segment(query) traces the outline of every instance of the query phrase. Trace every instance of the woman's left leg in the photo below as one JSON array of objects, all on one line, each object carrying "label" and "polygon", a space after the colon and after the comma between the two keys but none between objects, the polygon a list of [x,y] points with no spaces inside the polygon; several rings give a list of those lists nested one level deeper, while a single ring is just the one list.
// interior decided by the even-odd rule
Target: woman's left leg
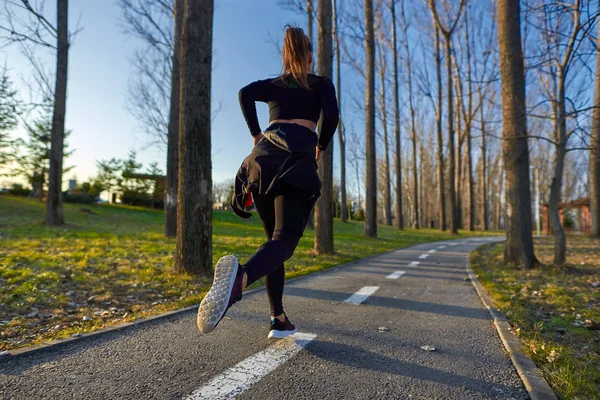
[{"label": "woman's left leg", "polygon": [[[265,285],[270,305],[271,317],[278,317],[282,316],[284,312],[282,299],[285,279],[285,274],[284,263],[281,266],[265,276]],[[271,195],[265,195],[253,194],[254,204],[261,219],[268,242],[272,240],[273,234],[275,227],[275,198]]]}]

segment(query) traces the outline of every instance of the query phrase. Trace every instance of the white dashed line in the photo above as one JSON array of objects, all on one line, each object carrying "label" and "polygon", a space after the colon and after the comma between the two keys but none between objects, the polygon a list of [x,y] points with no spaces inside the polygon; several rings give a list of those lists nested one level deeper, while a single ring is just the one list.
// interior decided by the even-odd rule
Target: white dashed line
[{"label": "white dashed line", "polygon": [[445,245],[441,245],[436,248],[441,249],[442,249],[446,247]]},{"label": "white dashed line", "polygon": [[421,263],[418,261],[414,261],[410,263],[409,266],[412,267],[418,266]]},{"label": "white dashed line", "polygon": [[432,253],[431,254],[436,252],[438,250],[435,249],[431,249],[433,250],[429,250],[428,253]]},{"label": "white dashed line", "polygon": [[362,288],[357,292],[344,301],[345,303],[354,304],[358,304],[356,305],[363,303],[368,297],[376,292],[379,288],[380,287],[374,286],[367,286]]},{"label": "white dashed line", "polygon": [[425,259],[430,255],[428,254],[423,254],[418,257],[421,259]]},{"label": "white dashed line", "polygon": [[230,399],[241,394],[246,391],[268,374],[276,369],[294,356],[316,338],[316,334],[302,333],[297,333],[277,342],[263,351],[256,354],[244,360],[222,373],[218,375],[205,385],[195,391],[189,396],[184,400],[223,399]]},{"label": "white dashed line", "polygon": [[447,245],[450,246],[454,246],[458,244],[456,243],[448,243]]},{"label": "white dashed line", "polygon": [[405,271],[395,271],[395,272],[385,277],[388,279],[398,279],[398,278],[406,273]]}]

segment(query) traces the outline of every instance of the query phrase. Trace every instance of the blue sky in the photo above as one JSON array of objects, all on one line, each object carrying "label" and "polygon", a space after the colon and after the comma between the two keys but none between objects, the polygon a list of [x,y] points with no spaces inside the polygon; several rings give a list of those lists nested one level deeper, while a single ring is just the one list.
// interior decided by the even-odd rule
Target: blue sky
[{"label": "blue sky", "polygon": [[[83,29],[75,38],[69,54],[69,73],[66,127],[72,130],[70,145],[75,151],[66,164],[77,167],[64,178],[69,180],[74,173],[81,182],[96,173],[96,159],[125,158],[131,149],[138,150],[138,160],[146,165],[156,160],[164,172],[166,155],[164,149],[154,148],[143,150],[147,141],[137,122],[126,109],[127,83],[132,76],[132,70],[128,59],[142,44],[123,33],[120,20],[120,9],[114,0],[70,2],[70,24],[73,29],[79,20]],[[212,129],[213,177],[215,182],[233,178],[241,162],[251,149],[252,141],[239,107],[237,95],[240,88],[254,80],[267,78],[279,72],[281,64],[273,43],[268,41],[269,36],[281,37],[285,23],[296,23],[304,27],[305,19],[275,5],[275,0],[216,0],[214,22],[213,99],[223,105],[214,120]],[[29,96],[21,77],[28,78],[29,66],[15,45],[0,49],[0,61],[7,66],[10,75],[25,101]],[[258,108],[262,128],[268,123],[268,108],[260,103]],[[51,16],[54,12],[52,8],[54,1],[47,3],[47,15]],[[20,128],[15,135],[23,137],[24,131]],[[53,58],[49,55],[48,62],[54,64]]]}]

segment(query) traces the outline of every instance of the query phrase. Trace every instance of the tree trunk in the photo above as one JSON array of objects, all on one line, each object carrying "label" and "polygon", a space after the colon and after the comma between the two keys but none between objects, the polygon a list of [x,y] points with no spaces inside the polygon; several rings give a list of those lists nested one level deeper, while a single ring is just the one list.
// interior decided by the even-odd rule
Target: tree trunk
[{"label": "tree trunk", "polygon": [[341,208],[340,213],[342,222],[347,222],[348,216],[347,202],[346,185],[346,167],[345,144],[345,135],[342,117],[342,100],[341,77],[341,58],[339,46],[339,35],[338,22],[337,5],[336,0],[333,0],[332,4],[333,10],[333,22],[334,26],[333,29],[335,49],[336,69],[336,82],[338,102],[338,108],[340,111],[340,117],[338,127],[338,134],[340,150],[340,188]]},{"label": "tree trunk", "polygon": [[[381,105],[382,121],[384,137],[384,169],[385,167],[384,176],[384,217],[386,225],[391,226],[392,222],[391,217],[391,189],[390,168],[389,145],[388,135],[386,97],[386,81],[385,83],[387,69],[386,66],[386,60],[382,53],[380,55],[380,69],[379,67],[381,86]],[[382,52],[380,47],[380,52]]]},{"label": "tree trunk", "polygon": [[461,110],[459,100],[460,92],[456,98],[456,109],[455,113],[456,117],[456,134],[458,137],[458,141],[455,152],[456,167],[455,172],[455,183],[456,205],[458,225],[457,229],[463,229],[462,215],[463,216],[462,210],[463,202],[462,204],[463,186],[463,169],[462,150],[464,135],[461,124],[461,116],[460,118]]},{"label": "tree trunk", "polygon": [[64,225],[62,190],[63,157],[67,87],[68,61],[68,52],[69,48],[68,37],[68,0],[57,0],[57,64],[55,88],[55,94],[51,135],[51,146],[49,160],[50,165],[49,170],[49,181],[46,205],[46,211],[45,222],[47,225],[56,226]]},{"label": "tree trunk", "polygon": [[398,73],[398,62],[396,22],[395,4],[397,0],[391,0],[391,7],[392,29],[393,51],[394,99],[395,127],[395,167],[396,183],[395,206],[395,226],[399,229],[403,229],[404,225],[403,215],[402,211],[403,207],[402,202],[402,181],[401,158],[400,118]]},{"label": "tree trunk", "polygon": [[482,194],[481,195],[481,217],[482,221],[481,225],[483,230],[486,231],[489,229],[488,222],[488,199],[487,192],[488,188],[487,183],[487,159],[486,136],[486,130],[484,116],[484,107],[483,98],[481,98],[480,112],[481,124],[481,156],[482,160],[481,167],[481,181],[480,185]]},{"label": "tree trunk", "polygon": [[[322,182],[321,195],[315,206],[315,236],[314,249],[317,254],[334,254],[333,223],[333,144],[332,142],[321,156],[319,162],[319,174]],[[319,0],[318,17],[318,74],[332,79],[332,61],[333,57],[332,40],[332,7],[331,0]]]},{"label": "tree trunk", "polygon": [[467,170],[468,200],[468,206],[467,229],[470,231],[474,231],[475,227],[475,196],[474,189],[472,143],[471,133],[473,120],[475,116],[476,110],[473,110],[472,69],[471,71],[471,48],[470,44],[468,8],[465,11],[465,22],[467,65],[468,110],[465,114],[465,136],[467,143]]},{"label": "tree trunk", "polygon": [[377,237],[377,221],[376,217],[377,209],[377,182],[376,159],[375,130],[375,54],[374,29],[373,0],[364,0],[364,5],[366,40],[365,44],[366,52],[366,203],[365,226],[365,235],[369,237]]},{"label": "tree trunk", "polygon": [[[590,204],[591,226],[591,236],[596,237],[600,237],[600,51],[597,50],[597,59],[595,83],[594,106],[592,124],[590,162]],[[600,46],[600,35],[599,35],[596,44]],[[598,30],[600,34],[600,24],[598,24]]]},{"label": "tree trunk", "polygon": [[178,160],[179,138],[179,112],[180,90],[180,61],[181,45],[180,38],[183,18],[184,0],[175,0],[175,20],[174,49],[171,82],[170,114],[168,138],[167,159],[167,168],[165,188],[165,199],[164,203],[165,215],[165,236],[170,237],[176,237],[177,229],[177,196]]},{"label": "tree trunk", "polygon": [[555,140],[557,144],[553,164],[553,176],[550,188],[549,207],[549,213],[554,239],[554,264],[557,266],[563,266],[566,261],[566,236],[560,218],[558,204],[561,200],[562,183],[566,153],[567,140],[566,129],[564,75],[559,71],[558,96],[556,108],[557,112],[555,122],[557,125],[555,131],[558,136]]},{"label": "tree trunk", "polygon": [[198,275],[210,275],[212,270],[212,176],[211,153],[211,85],[214,0],[185,0],[184,13],[181,41],[180,112],[178,201],[177,208],[177,250],[175,264],[175,271]]},{"label": "tree trunk", "polygon": [[503,149],[504,167],[506,171],[507,215],[508,221],[505,251],[505,261],[515,263],[526,268],[532,268],[535,262],[532,232],[532,220],[529,169],[529,157],[527,137],[526,105],[523,55],[521,46],[520,23],[520,5],[519,0],[498,0],[498,34],[502,88],[503,128]]},{"label": "tree trunk", "polygon": [[446,231],[447,228],[446,217],[445,186],[444,181],[445,176],[444,171],[443,145],[442,122],[442,109],[443,105],[442,100],[442,82],[441,63],[440,40],[440,33],[438,28],[436,26],[436,39],[435,43],[436,51],[436,72],[438,92],[437,99],[437,112],[436,117],[437,139],[438,180],[439,215],[441,231]]},{"label": "tree trunk", "polygon": [[451,225],[450,227],[451,233],[455,234],[458,232],[459,220],[458,210],[456,202],[455,173],[456,164],[455,161],[455,141],[454,128],[453,91],[452,56],[451,35],[445,35],[446,53],[447,79],[448,101],[448,131],[449,175],[449,192],[451,215]]}]

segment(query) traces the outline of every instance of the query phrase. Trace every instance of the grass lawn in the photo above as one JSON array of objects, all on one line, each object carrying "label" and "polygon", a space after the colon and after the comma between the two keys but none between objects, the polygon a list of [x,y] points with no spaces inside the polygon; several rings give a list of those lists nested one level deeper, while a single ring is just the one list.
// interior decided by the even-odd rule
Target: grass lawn
[{"label": "grass lawn", "polygon": [[503,265],[503,244],[489,245],[472,254],[471,263],[481,282],[495,302],[496,307],[503,311],[525,348],[557,395],[563,399],[600,399],[600,292],[600,240],[579,236],[568,236],[568,265],[562,268],[553,267],[553,238],[535,239],[535,253],[543,265],[531,270],[523,270]]},{"label": "grass lawn", "polygon": [[[58,228],[42,225],[44,207],[40,201],[0,195],[0,350],[12,349],[92,330],[199,303],[204,293],[210,286],[213,277],[194,277],[173,274],[173,258],[176,240],[163,237],[163,211],[121,206],[64,204],[66,226]],[[399,231],[391,227],[380,226],[378,240],[363,237],[364,224],[356,222],[343,223],[334,221],[336,255],[316,257],[312,252],[314,237],[312,230],[307,230],[293,257],[286,265],[286,278],[307,274],[392,249],[456,236],[429,229]],[[245,221],[229,212],[215,212],[213,218],[213,261],[227,254],[234,253],[244,262],[264,240],[262,226],[257,216]],[[465,232],[462,237],[485,234]],[[269,310],[265,304],[265,317]]]}]

